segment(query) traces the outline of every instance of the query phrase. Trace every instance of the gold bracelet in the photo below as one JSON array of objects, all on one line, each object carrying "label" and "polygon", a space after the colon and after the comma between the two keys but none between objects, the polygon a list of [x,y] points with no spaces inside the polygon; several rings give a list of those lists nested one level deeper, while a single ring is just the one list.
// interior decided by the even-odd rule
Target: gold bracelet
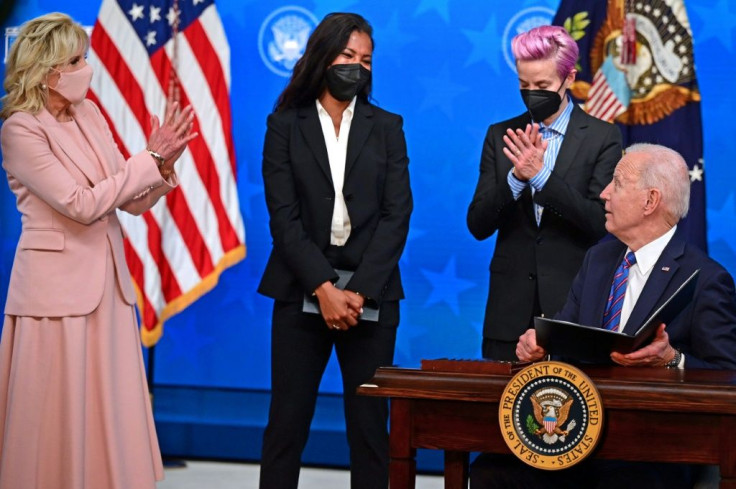
[{"label": "gold bracelet", "polygon": [[157,161],[157,165],[159,169],[163,166],[165,162],[165,158],[163,156],[156,152],[150,149],[147,149],[147,152]]}]

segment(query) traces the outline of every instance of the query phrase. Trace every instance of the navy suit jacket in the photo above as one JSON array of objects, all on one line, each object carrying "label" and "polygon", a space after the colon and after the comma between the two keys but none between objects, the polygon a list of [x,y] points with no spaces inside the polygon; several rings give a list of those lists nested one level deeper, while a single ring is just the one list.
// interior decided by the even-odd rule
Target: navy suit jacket
[{"label": "navy suit jacket", "polygon": [[[305,107],[276,112],[269,115],[263,153],[263,174],[273,247],[259,287],[259,293],[283,301],[301,301],[304,293],[312,293],[321,283],[338,278],[324,253],[330,244],[331,224],[335,195],[325,141],[315,103]],[[402,118],[368,103],[357,100],[348,140],[343,193],[351,223],[351,234],[341,252],[342,268],[356,272],[346,287],[376,301],[394,301],[404,298],[398,265],[407,237],[412,204],[407,155]]]},{"label": "navy suit jacket", "polygon": [[[685,354],[685,368],[736,369],[736,299],[733,279],[725,269],[697,248],[673,237],[656,263],[624,328],[624,333],[631,334],[697,269],[701,269],[692,303],[665,328],[671,345]],[[600,328],[603,322],[603,315],[615,271],[622,260],[627,247],[620,241],[614,240],[599,244],[591,248],[586,255],[582,267],[574,281],[565,306],[554,318]]]}]

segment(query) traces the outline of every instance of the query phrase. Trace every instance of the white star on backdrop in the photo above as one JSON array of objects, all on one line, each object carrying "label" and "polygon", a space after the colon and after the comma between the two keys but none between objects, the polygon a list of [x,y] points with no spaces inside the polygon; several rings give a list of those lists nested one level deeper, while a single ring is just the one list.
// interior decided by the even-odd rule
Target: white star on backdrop
[{"label": "white star on backdrop", "polygon": [[149,46],[155,45],[157,43],[156,38],[156,32],[154,31],[149,31],[146,37],[146,45]]}]

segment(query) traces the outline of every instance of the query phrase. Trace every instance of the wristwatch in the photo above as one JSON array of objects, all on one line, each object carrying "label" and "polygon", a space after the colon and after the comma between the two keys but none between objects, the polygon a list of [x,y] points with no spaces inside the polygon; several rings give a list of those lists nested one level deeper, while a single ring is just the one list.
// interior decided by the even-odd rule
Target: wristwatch
[{"label": "wristwatch", "polygon": [[671,360],[665,364],[666,369],[667,368],[679,368],[680,363],[682,359],[682,354],[679,350],[675,349],[675,354],[672,360]]}]

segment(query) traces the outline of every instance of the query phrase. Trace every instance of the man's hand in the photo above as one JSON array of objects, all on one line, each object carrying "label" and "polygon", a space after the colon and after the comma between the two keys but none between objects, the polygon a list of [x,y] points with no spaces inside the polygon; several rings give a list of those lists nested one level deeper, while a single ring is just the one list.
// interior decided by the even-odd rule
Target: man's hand
[{"label": "man's hand", "polygon": [[525,333],[521,335],[517,344],[516,354],[520,361],[531,362],[542,359],[546,355],[546,351],[536,343],[536,331],[533,329],[528,329]]},{"label": "man's hand", "polygon": [[538,124],[527,124],[525,131],[518,129],[514,131],[511,129],[507,129],[507,134],[502,137],[506,145],[503,149],[504,153],[514,166],[513,172],[515,177],[521,181],[527,181],[535,176],[542,168],[544,161],[544,153],[547,147],[548,143],[542,139]]},{"label": "man's hand", "polygon": [[669,343],[668,335],[665,330],[665,324],[661,324],[658,329],[654,339],[652,343],[640,349],[628,354],[623,354],[615,352],[611,353],[611,359],[616,363],[624,366],[637,367],[663,367],[674,358],[676,354],[675,350]]}]

